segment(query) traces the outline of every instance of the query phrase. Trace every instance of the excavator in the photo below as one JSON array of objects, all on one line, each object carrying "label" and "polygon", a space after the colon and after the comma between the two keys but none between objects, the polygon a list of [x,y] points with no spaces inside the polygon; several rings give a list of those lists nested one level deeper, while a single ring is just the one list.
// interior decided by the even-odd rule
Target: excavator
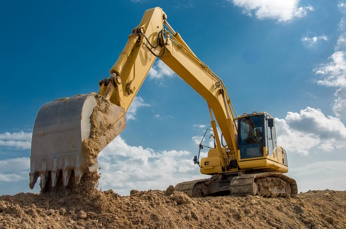
[{"label": "excavator", "polygon": [[[175,189],[183,192],[192,197],[201,197],[225,194],[230,195],[256,195],[268,197],[288,196],[297,195],[297,185],[295,180],[285,175],[288,170],[287,152],[277,144],[274,118],[265,112],[254,112],[238,116],[234,110],[228,93],[221,79],[200,60],[167,21],[167,16],[161,8],[157,7],[146,11],[139,25],[133,29],[124,48],[110,72],[110,77],[99,81],[99,92],[73,96],[55,100],[42,106],[38,113],[34,124],[30,162],[29,185],[32,190],[39,177],[41,190],[52,190],[80,184],[81,178],[87,174],[97,173],[98,167],[97,155],[118,135],[126,128],[126,113],[154,63],[158,57],[199,94],[206,100],[210,117],[215,146],[209,150],[207,157],[199,159],[199,155],[194,158],[194,162],[200,167],[200,173],[212,176],[204,179],[183,182],[176,185]],[[200,144],[200,150],[204,147]]]}]

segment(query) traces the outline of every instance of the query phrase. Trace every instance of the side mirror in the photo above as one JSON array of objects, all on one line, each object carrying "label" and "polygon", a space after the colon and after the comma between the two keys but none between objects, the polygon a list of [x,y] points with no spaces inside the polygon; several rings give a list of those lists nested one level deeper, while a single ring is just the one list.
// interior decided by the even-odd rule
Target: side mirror
[{"label": "side mirror", "polygon": [[198,156],[194,156],[193,160],[194,164],[199,164],[197,157]]},{"label": "side mirror", "polygon": [[269,120],[268,118],[268,127],[270,128],[274,127],[274,119],[270,118]]}]

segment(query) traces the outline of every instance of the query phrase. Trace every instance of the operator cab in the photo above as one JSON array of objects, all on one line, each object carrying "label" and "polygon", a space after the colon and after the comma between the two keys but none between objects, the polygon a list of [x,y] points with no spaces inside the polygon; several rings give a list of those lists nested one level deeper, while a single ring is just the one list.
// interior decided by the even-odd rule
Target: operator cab
[{"label": "operator cab", "polygon": [[248,159],[252,158],[261,157],[275,153],[274,150],[276,151],[276,137],[273,118],[269,114],[265,113],[254,113],[252,114],[244,114],[238,118],[238,148],[240,151],[240,159]]}]

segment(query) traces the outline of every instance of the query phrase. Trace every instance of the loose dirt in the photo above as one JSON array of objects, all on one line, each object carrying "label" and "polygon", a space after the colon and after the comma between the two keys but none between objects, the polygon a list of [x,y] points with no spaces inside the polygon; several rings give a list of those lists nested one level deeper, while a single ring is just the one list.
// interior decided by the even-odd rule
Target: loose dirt
[{"label": "loose dirt", "polygon": [[83,157],[89,167],[93,166],[97,161],[97,157],[101,150],[105,148],[110,142],[124,130],[126,126],[126,117],[124,109],[111,103],[111,102],[98,94],[92,93],[96,101],[96,105],[90,117],[90,125],[91,129],[89,138],[83,140],[82,145],[82,151]]},{"label": "loose dirt", "polygon": [[[130,196],[121,196],[112,191],[102,191],[88,187],[84,187],[83,182],[79,188],[71,190],[59,190],[59,192],[51,192],[43,194],[23,193],[12,196],[0,196],[0,228],[346,228],[346,191],[310,191],[298,194],[295,198],[266,198],[253,196],[237,197],[225,196],[219,197],[191,198],[183,193],[175,191],[172,186],[165,191],[154,190],[144,191],[132,190]],[[82,180],[88,180],[87,175]]]}]

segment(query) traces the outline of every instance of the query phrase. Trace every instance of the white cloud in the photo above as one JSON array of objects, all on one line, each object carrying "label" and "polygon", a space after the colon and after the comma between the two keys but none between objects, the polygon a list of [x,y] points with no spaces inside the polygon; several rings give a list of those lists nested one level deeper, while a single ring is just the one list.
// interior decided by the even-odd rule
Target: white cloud
[{"label": "white cloud", "polygon": [[338,6],[340,8],[345,8],[346,6],[346,4],[344,3],[339,3]]},{"label": "white cloud", "polygon": [[[335,51],[329,58],[330,62],[322,64],[313,70],[320,78],[317,80],[317,84],[328,87],[333,87],[338,88],[334,94],[335,98],[332,107],[334,112],[339,119],[346,121],[346,94],[345,90],[346,86],[346,50],[345,27],[344,18],[342,17],[339,23],[338,28],[340,35],[337,42],[335,46]],[[346,14],[346,10],[345,3],[339,3],[338,6],[340,11],[344,14]]]},{"label": "white cloud", "polygon": [[288,22],[296,18],[301,18],[307,15],[308,11],[313,11],[313,7],[309,5],[303,7],[299,7],[300,0],[260,0],[262,1],[256,0],[226,0],[231,2],[235,5],[242,8],[244,13],[250,16],[255,16],[259,19],[274,19],[280,22]]},{"label": "white cloud", "polygon": [[306,109],[302,110],[298,113],[292,112],[288,112],[284,120],[276,118],[276,126],[279,145],[283,146],[288,151],[295,152],[303,155],[307,155],[314,149],[319,149],[323,152],[328,152],[337,149],[346,148],[346,130],[345,126],[338,118],[329,116],[327,117],[318,109],[307,107]]},{"label": "white cloud", "polygon": [[317,45],[320,41],[327,41],[328,39],[328,37],[327,36],[323,34],[324,35],[311,37],[306,36],[302,38],[302,42],[305,46],[309,47],[313,47]]},{"label": "white cloud", "polygon": [[316,134],[317,135],[324,139],[333,139],[331,138],[340,139],[346,139],[346,129],[344,124],[337,118],[330,116],[327,117],[318,109],[308,107],[305,109],[300,111],[300,113],[292,112],[288,112],[286,118],[285,117],[286,122],[290,125],[290,127],[303,132]]},{"label": "white cloud", "polygon": [[0,140],[7,140],[24,141],[31,141],[32,133],[26,133],[22,131],[18,132],[11,133],[7,132],[0,134]]},{"label": "white cloud", "polygon": [[[204,139],[203,140],[202,145],[207,146],[211,148],[215,147],[214,146],[214,139],[212,130],[210,128],[210,131],[206,134]],[[198,146],[200,145],[202,140],[203,136],[197,135],[199,136],[194,136],[192,137],[192,141]],[[221,136],[220,134],[219,136]]]},{"label": "white cloud", "polygon": [[288,152],[295,152],[304,155],[308,155],[311,148],[315,147],[320,144],[321,140],[316,135],[312,134],[306,134],[299,131],[297,131],[291,128],[290,127],[285,120],[286,119],[282,119],[276,118],[275,120],[278,139],[278,144],[284,148]]},{"label": "white cloud", "polygon": [[133,120],[137,119],[135,117],[138,109],[142,107],[149,107],[150,105],[144,102],[143,98],[139,97],[141,96],[136,96],[133,101],[126,114],[127,121],[128,120]]},{"label": "white cloud", "polygon": [[332,59],[329,63],[321,65],[320,67],[314,69],[314,72],[318,75],[319,75],[324,78],[317,81],[317,83],[324,86],[333,87],[346,87],[346,69],[345,52],[339,51],[337,51],[328,59]]},{"label": "white cloud", "polygon": [[339,35],[341,36],[339,37],[337,43],[335,47],[335,50],[338,51],[346,50],[346,40],[343,35]]},{"label": "white cloud", "polygon": [[195,144],[198,145],[200,144],[203,137],[204,136],[193,136],[192,139]]},{"label": "white cloud", "polygon": [[321,173],[337,172],[344,172],[344,175],[346,175],[346,162],[344,161],[324,161],[322,162],[317,162],[310,164],[305,165],[305,166],[292,169],[292,173],[299,174],[304,173],[304,175],[309,176],[317,173]]},{"label": "white cloud", "polygon": [[12,159],[0,160],[0,182],[14,182],[22,180],[27,180],[28,178],[29,171],[30,165],[30,158],[26,157],[22,157],[24,158],[16,158]]},{"label": "white cloud", "polygon": [[346,93],[345,88],[341,88],[337,90],[334,95],[336,97],[333,104],[333,110],[337,117],[342,118],[346,117]]},{"label": "white cloud", "polygon": [[15,147],[13,148],[20,149],[30,149],[31,145],[31,141],[32,133],[26,133],[22,131],[21,132],[17,132],[11,133],[7,132],[0,134],[0,146]]},{"label": "white cloud", "polygon": [[290,169],[289,175],[295,178],[297,182],[299,191],[318,190],[330,189],[335,190],[346,190],[346,161],[323,161],[321,162],[309,163],[302,167],[294,168]]},{"label": "white cloud", "polygon": [[101,189],[113,189],[118,193],[124,195],[128,195],[131,189],[143,190],[154,189],[166,189],[170,184],[174,185],[180,182],[190,180],[201,178],[198,166],[193,164],[193,154],[187,151],[166,150],[159,152],[149,148],[144,148],[141,146],[130,146],[119,136],[109,144],[99,155],[99,161],[102,173],[100,184]]},{"label": "white cloud", "polygon": [[346,13],[346,4],[341,2],[341,3],[338,4],[338,6],[339,10],[343,13]]},{"label": "white cloud", "polygon": [[174,71],[169,68],[165,63],[160,60],[158,60],[153,66],[150,70],[148,74],[149,78],[152,79],[162,79],[165,77],[173,77],[174,75]]},{"label": "white cloud", "polygon": [[208,125],[202,124],[195,124],[194,123],[193,128],[200,129],[204,131],[207,129]]},{"label": "white cloud", "polygon": [[[320,79],[316,81],[320,85],[331,87],[335,87],[339,89],[334,93],[335,99],[333,105],[333,110],[337,117],[343,120],[346,120],[346,95],[345,91],[346,85],[346,60],[345,58],[346,52],[341,51],[335,51],[330,58],[330,63],[323,64],[313,70],[315,73],[320,76]],[[343,49],[346,45],[345,39],[341,36],[340,36],[337,44],[335,49]]]},{"label": "white cloud", "polygon": [[[197,145],[199,146],[203,137],[204,134],[205,136],[205,137],[202,143],[202,145],[206,145],[210,147],[213,147],[214,145],[214,138],[210,135],[213,135],[212,128],[210,128],[210,125],[202,124],[195,124],[194,123],[193,128],[197,130],[202,134],[200,135],[194,136],[192,137],[192,141]],[[221,133],[220,131],[219,129],[219,133]]]}]

